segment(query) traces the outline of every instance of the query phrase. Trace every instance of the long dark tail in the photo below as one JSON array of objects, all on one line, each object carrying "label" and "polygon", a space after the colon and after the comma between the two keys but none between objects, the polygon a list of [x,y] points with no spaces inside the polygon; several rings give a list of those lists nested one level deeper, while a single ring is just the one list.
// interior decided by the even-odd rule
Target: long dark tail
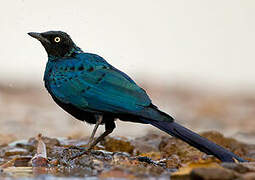
[{"label": "long dark tail", "polygon": [[182,126],[175,122],[159,121],[153,121],[149,119],[141,118],[140,120],[144,122],[152,125],[171,135],[180,139],[184,141],[192,146],[209,155],[213,155],[223,162],[235,162],[235,160],[239,161],[240,162],[248,162],[233,153],[201,136]]}]

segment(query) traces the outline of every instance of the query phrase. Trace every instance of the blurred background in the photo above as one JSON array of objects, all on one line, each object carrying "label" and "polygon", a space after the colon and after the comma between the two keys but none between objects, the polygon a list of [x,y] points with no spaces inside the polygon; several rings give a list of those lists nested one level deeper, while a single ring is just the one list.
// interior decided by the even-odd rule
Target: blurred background
[{"label": "blurred background", "polygon": [[[157,1],[147,0],[134,1],[136,0],[122,1],[114,0],[102,1],[96,0],[92,1],[86,0],[67,1],[59,0],[54,1],[46,0],[40,2],[31,0],[10,0],[2,3],[0,10],[1,31],[0,36],[0,136],[7,138],[14,137],[18,139],[27,138],[40,133],[46,136],[61,137],[85,137],[91,133],[93,126],[76,120],[66,113],[56,105],[46,91],[42,80],[47,58],[46,52],[38,41],[28,36],[27,32],[34,31],[39,32],[51,30],[60,30],[68,32],[79,47],[85,51],[98,54],[105,58],[108,62],[130,75],[135,81],[145,89],[158,107],[174,116],[178,122],[198,132],[209,130],[217,130],[228,136],[234,137],[246,142],[254,142],[255,138],[255,98],[254,94],[255,60],[254,46],[255,38],[255,1],[249,0],[195,0],[191,1],[185,0],[161,0]],[[149,129],[157,130],[147,125],[143,125],[118,121],[117,128],[112,134],[122,136],[139,136],[147,133]],[[101,132],[105,129],[101,127]]]}]

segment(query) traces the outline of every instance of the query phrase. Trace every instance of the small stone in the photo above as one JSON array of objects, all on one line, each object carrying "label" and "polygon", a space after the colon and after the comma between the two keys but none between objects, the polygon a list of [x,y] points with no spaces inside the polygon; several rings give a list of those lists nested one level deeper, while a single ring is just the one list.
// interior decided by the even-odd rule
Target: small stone
[{"label": "small stone", "polygon": [[255,180],[255,173],[253,172],[249,173],[247,173],[242,176],[241,176],[240,180]]},{"label": "small stone", "polygon": [[43,157],[39,156],[35,156],[32,160],[32,167],[48,167],[49,165],[49,163],[47,159]]},{"label": "small stone", "polygon": [[132,145],[130,141],[124,138],[113,138],[110,137],[106,138],[104,145],[105,146],[105,150],[113,152],[126,152],[132,154],[134,150],[134,146]]},{"label": "small stone", "polygon": [[28,157],[17,157],[14,162],[14,166],[17,167],[27,167],[29,163],[29,161],[30,161],[32,157],[30,156],[26,156]]},{"label": "small stone", "polygon": [[20,148],[14,148],[12,149],[8,149],[10,150],[6,151],[4,155],[7,156],[21,155],[25,155],[29,153],[28,152],[26,149]]},{"label": "small stone", "polygon": [[181,161],[179,157],[180,156],[174,155],[170,156],[168,159],[167,157],[166,163],[166,167],[170,169],[177,168],[181,167]]},{"label": "small stone", "polygon": [[253,163],[222,163],[221,166],[225,168],[233,170],[239,173],[245,173],[253,171],[255,171],[255,164]]},{"label": "small stone", "polygon": [[50,164],[55,166],[59,165],[59,160],[58,159],[54,159],[50,161]]},{"label": "small stone", "polygon": [[234,171],[222,168],[196,168],[198,169],[193,169],[190,175],[191,179],[194,180],[226,180],[230,180],[234,179],[238,177],[238,173],[234,172]]}]

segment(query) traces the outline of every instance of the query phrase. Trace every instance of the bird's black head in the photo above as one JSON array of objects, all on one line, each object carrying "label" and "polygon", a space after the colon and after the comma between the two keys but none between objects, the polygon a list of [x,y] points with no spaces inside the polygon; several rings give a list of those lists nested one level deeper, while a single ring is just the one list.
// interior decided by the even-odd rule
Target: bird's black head
[{"label": "bird's black head", "polygon": [[50,57],[58,58],[62,57],[69,56],[74,52],[79,49],[75,44],[67,33],[60,31],[49,31],[41,33],[31,32],[27,33],[34,38],[35,38],[40,41],[43,46]]}]

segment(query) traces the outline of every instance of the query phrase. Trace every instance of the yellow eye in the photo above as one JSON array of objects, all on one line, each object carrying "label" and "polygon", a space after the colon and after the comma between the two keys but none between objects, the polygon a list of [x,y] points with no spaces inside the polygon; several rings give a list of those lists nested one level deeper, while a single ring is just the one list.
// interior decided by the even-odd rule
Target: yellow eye
[{"label": "yellow eye", "polygon": [[59,43],[61,39],[60,38],[60,37],[56,37],[55,36],[54,41],[58,43],[58,41]]}]

